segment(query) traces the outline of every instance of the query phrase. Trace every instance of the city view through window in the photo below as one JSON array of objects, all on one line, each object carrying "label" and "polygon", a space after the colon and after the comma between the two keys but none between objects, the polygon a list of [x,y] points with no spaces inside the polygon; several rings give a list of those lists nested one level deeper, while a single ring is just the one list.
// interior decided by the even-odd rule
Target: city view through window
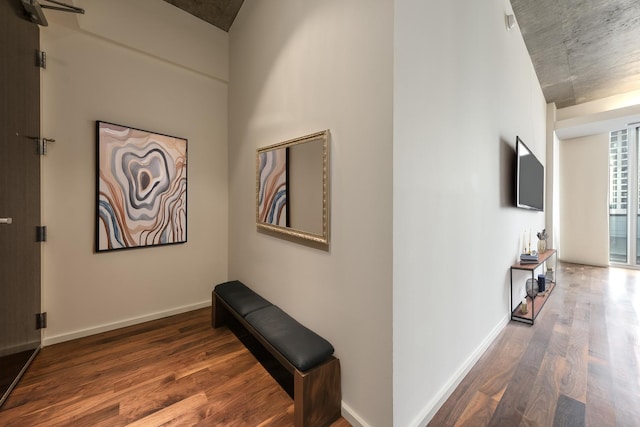
[{"label": "city view through window", "polygon": [[640,251],[639,247],[640,241],[638,234],[640,227],[638,223],[640,216],[638,189],[638,146],[637,129],[624,129],[610,133],[609,146],[609,237],[610,243],[609,258],[612,263],[640,264]]}]

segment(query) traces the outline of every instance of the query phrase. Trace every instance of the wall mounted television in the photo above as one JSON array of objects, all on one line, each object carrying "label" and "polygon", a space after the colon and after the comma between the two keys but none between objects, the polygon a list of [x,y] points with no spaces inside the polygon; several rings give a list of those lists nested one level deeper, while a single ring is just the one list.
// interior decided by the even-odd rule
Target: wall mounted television
[{"label": "wall mounted television", "polygon": [[539,211],[543,211],[544,189],[544,167],[532,152],[521,139],[517,135],[516,142],[516,198],[515,202],[517,207],[527,209]]}]

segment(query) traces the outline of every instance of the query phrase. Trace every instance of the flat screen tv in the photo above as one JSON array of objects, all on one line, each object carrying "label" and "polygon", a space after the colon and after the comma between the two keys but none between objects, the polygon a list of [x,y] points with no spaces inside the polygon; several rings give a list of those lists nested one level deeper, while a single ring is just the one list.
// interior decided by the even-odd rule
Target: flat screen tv
[{"label": "flat screen tv", "polygon": [[532,152],[518,136],[516,142],[516,207],[539,211],[543,211],[544,189],[544,167]]}]

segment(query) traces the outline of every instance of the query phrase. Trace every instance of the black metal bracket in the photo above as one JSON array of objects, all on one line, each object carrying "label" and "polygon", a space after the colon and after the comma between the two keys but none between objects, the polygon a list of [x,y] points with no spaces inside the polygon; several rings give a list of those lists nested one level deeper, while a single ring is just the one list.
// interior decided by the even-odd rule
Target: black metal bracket
[{"label": "black metal bracket", "polygon": [[52,138],[43,138],[42,141],[42,154],[45,155],[47,154],[47,144],[56,142],[56,140]]},{"label": "black metal bracket", "polygon": [[46,52],[38,50],[36,52],[36,66],[37,66],[43,69],[46,69]]},{"label": "black metal bracket", "polygon": [[41,313],[36,313],[36,328],[37,330],[46,328],[47,326],[47,315],[46,311]]},{"label": "black metal bracket", "polygon": [[37,226],[36,229],[36,242],[46,242],[46,234],[47,230],[45,229],[48,227],[44,226]]},{"label": "black metal bracket", "polygon": [[46,155],[47,153],[47,145],[51,143],[55,143],[57,141],[54,139],[50,138],[30,137],[26,137],[29,139],[35,141],[36,145],[36,153],[39,155]]}]

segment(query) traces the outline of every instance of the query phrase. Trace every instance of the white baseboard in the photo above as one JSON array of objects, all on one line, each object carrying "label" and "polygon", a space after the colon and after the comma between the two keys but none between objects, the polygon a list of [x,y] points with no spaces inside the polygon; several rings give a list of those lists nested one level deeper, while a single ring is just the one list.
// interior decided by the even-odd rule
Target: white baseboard
[{"label": "white baseboard", "polygon": [[341,404],[342,408],[341,415],[354,427],[370,427],[352,408],[343,401]]},{"label": "white baseboard", "polygon": [[110,323],[66,333],[50,336],[46,336],[46,329],[42,344],[43,347],[92,335],[117,329],[178,314],[206,307],[211,305],[211,300],[207,300],[202,302],[190,305],[178,307],[171,309],[152,313],[141,316]]},{"label": "white baseboard", "polygon": [[493,329],[444,386],[440,390],[437,394],[427,405],[414,420],[410,425],[418,427],[427,425],[446,401],[451,395],[487,349],[493,342],[499,334],[509,322],[510,316],[506,315]]}]

